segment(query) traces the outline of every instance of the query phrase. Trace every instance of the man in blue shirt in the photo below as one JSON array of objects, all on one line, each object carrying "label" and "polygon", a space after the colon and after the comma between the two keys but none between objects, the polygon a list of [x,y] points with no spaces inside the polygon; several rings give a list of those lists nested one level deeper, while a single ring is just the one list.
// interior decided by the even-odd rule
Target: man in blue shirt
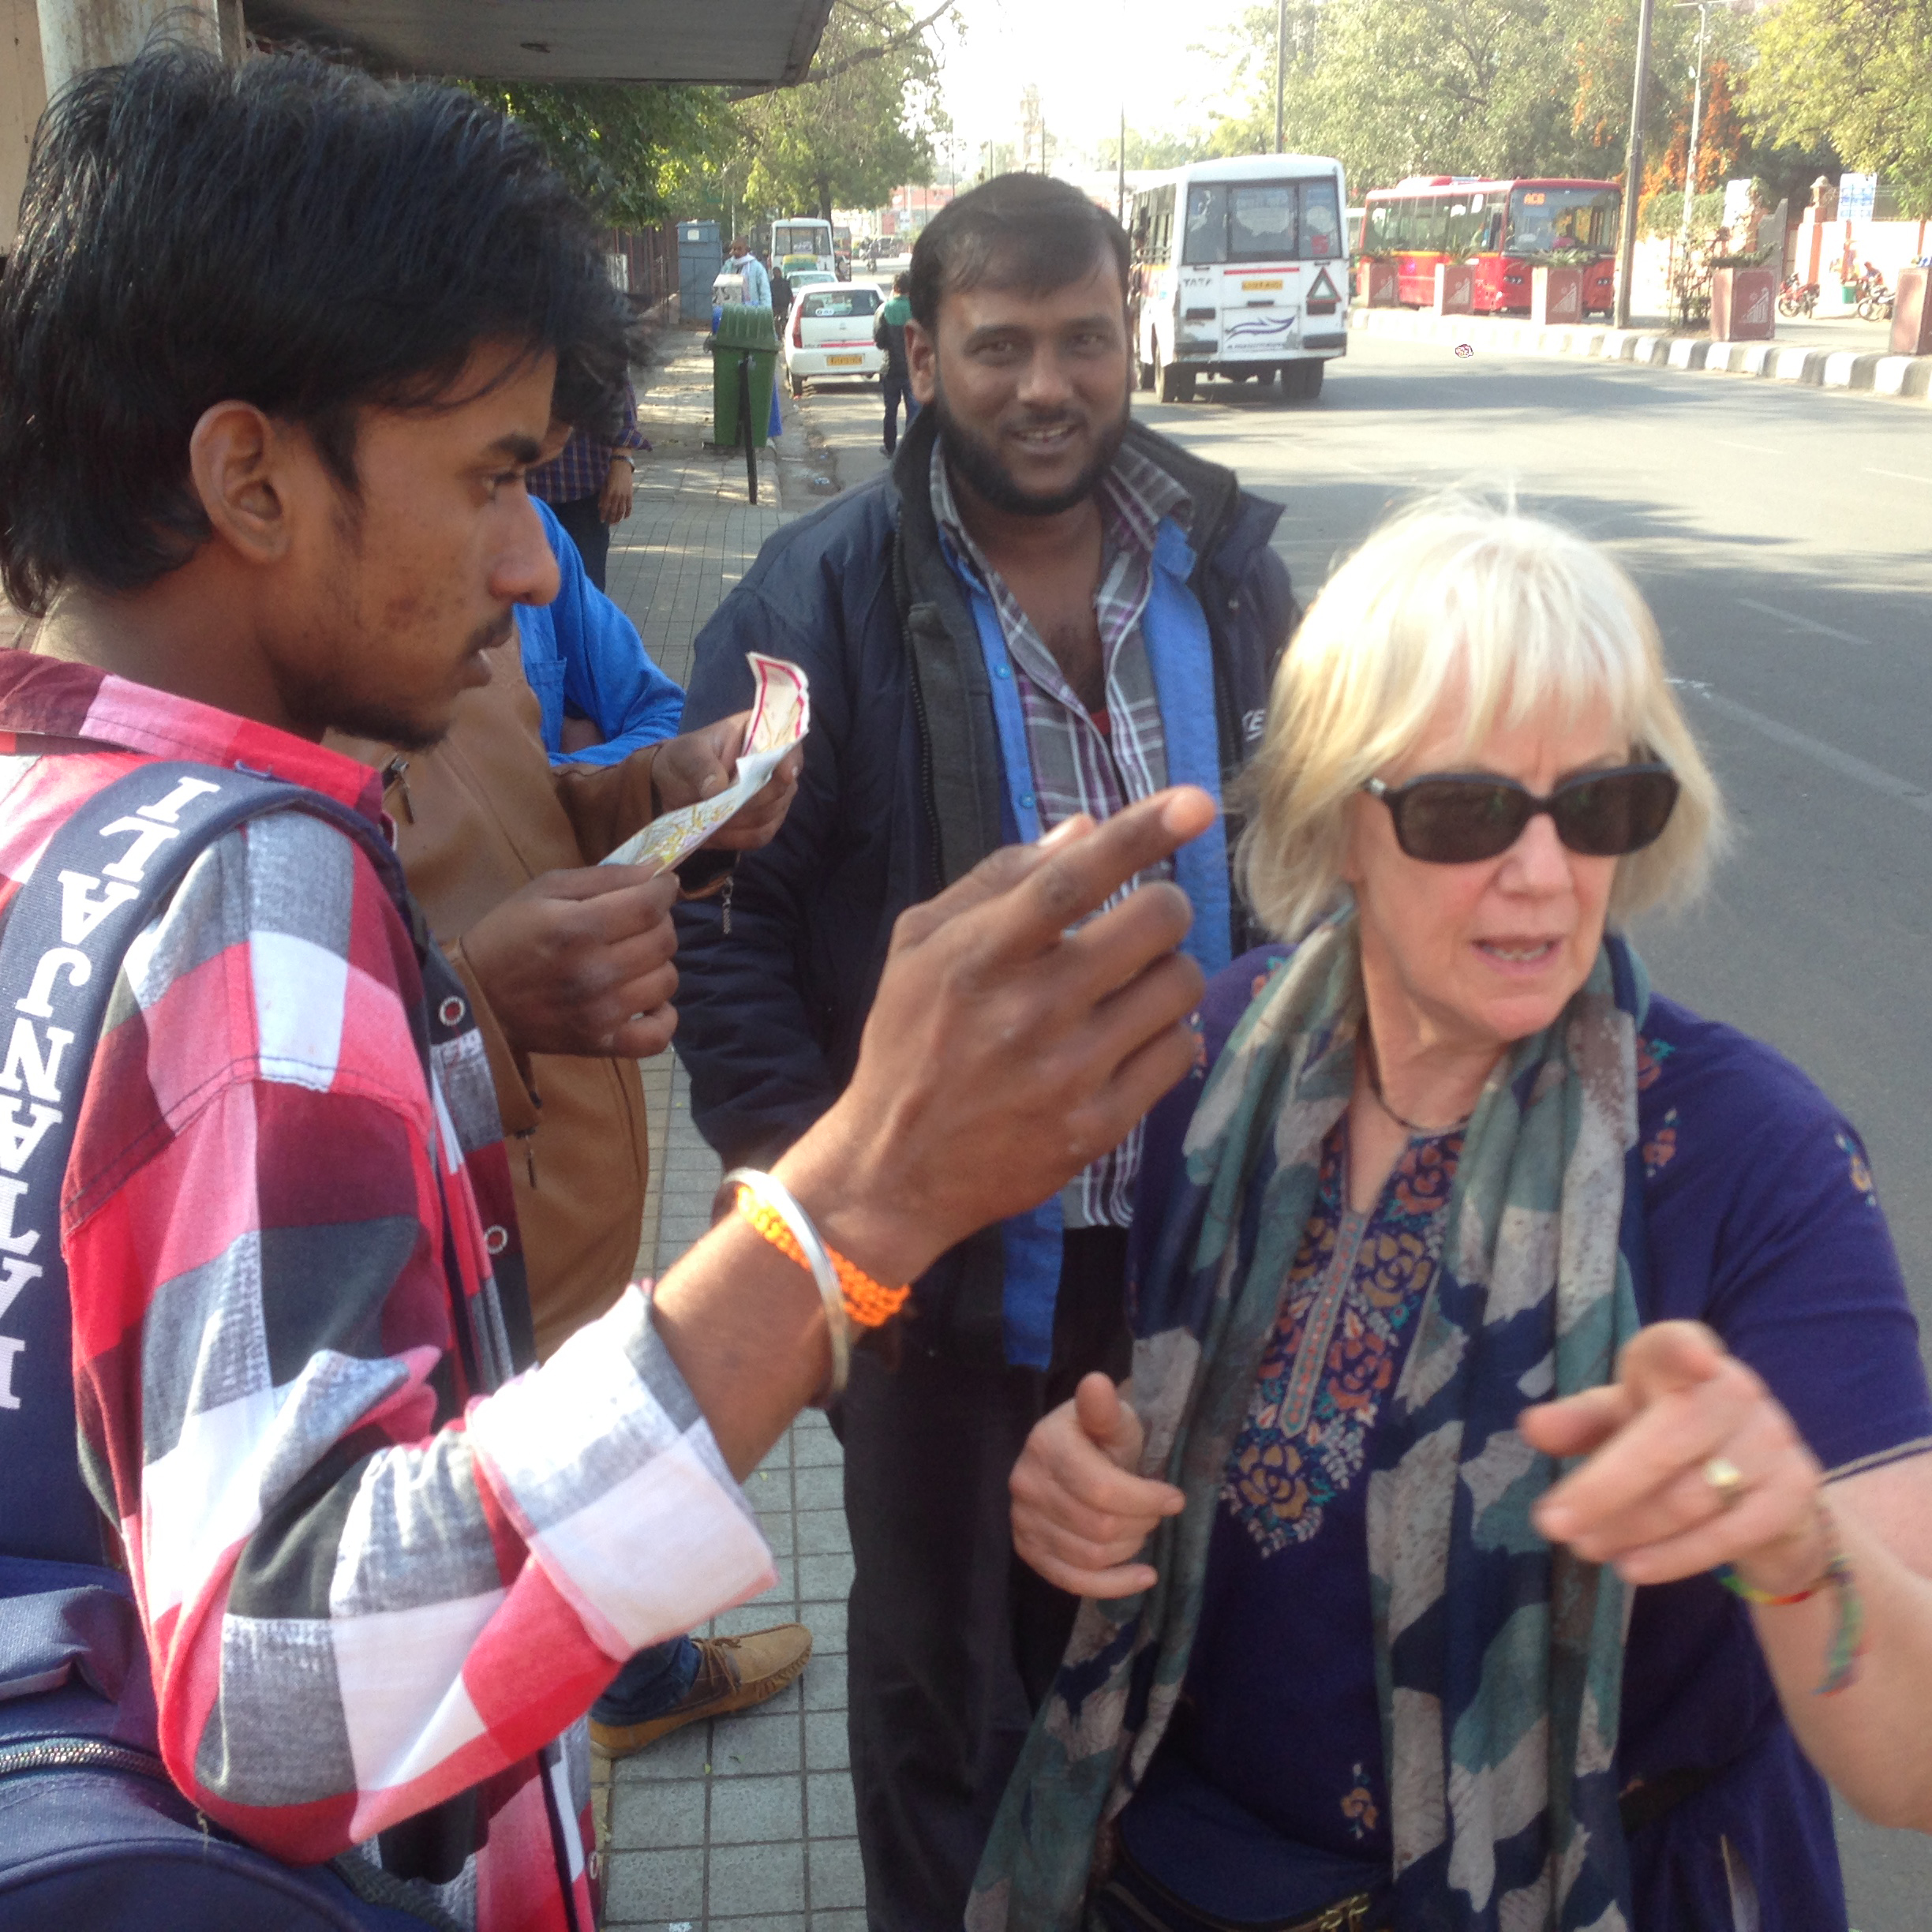
[{"label": "man in blue shirt", "polygon": [[574,544],[550,506],[537,499],[534,502],[559,566],[562,584],[557,597],[548,605],[522,607],[518,613],[522,668],[541,710],[541,736],[552,765],[616,766],[638,748],[672,738],[678,733],[683,703],[683,691],[648,657],[635,626],[591,578]]}]

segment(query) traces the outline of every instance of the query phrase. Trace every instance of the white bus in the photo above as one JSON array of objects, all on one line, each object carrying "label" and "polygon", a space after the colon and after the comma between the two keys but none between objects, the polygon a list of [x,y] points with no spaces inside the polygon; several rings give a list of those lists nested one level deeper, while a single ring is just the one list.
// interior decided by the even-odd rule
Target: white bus
[{"label": "white bus", "polygon": [[1332,157],[1273,154],[1203,162],[1181,168],[1137,189],[1133,199],[1129,300],[1140,385],[1168,401],[1191,401],[1201,375],[1267,382],[1279,375],[1286,399],[1311,401],[1320,395],[1324,361],[1346,353],[1348,292],[1343,170]]},{"label": "white bus", "polygon": [[770,250],[771,265],[789,273],[793,268],[819,269],[829,275],[836,272],[832,224],[818,218],[793,218],[772,223]]}]

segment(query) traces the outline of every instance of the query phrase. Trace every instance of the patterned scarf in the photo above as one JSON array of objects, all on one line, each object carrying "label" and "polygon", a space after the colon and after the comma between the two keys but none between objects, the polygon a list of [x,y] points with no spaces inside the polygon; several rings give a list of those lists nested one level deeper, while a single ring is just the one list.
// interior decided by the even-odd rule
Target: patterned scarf
[{"label": "patterned scarf", "polygon": [[[1627,1932],[1628,1885],[1614,1772],[1628,1596],[1616,1576],[1544,1541],[1529,1513],[1558,1472],[1515,1431],[1526,1403],[1602,1384],[1635,1327],[1643,1251],[1634,1048],[1649,992],[1642,964],[1622,941],[1607,939],[1588,980],[1552,1027],[1512,1047],[1489,1078],[1470,1121],[1449,1203],[1442,1252],[1398,1384],[1372,1442],[1367,1518],[1396,1891],[1395,1923],[1404,1932]],[[1142,1596],[1083,1604],[1065,1659],[1005,1795],[965,1920],[969,1932],[1074,1932],[1093,1870],[1109,1860],[1110,1822],[1132,1797],[1163,1735],[1188,1669],[1222,1482],[1318,1189],[1322,1144],[1350,1103],[1361,1007],[1357,932],[1350,913],[1313,934],[1250,1004],[1208,1081],[1184,1144],[1185,1170],[1138,1290],[1133,1397],[1148,1432],[1141,1470],[1182,1487],[1188,1507],[1157,1530],[1148,1554],[1159,1581]]]}]

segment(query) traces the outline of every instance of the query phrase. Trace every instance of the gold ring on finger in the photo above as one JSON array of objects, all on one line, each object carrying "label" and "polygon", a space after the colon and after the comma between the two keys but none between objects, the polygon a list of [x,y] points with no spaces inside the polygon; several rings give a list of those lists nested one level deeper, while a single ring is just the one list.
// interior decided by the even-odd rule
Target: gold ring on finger
[{"label": "gold ring on finger", "polygon": [[1722,1509],[1728,1511],[1735,1507],[1743,1499],[1746,1487],[1745,1478],[1735,1464],[1724,1456],[1713,1456],[1705,1463],[1702,1473],[1705,1481],[1716,1495]]}]

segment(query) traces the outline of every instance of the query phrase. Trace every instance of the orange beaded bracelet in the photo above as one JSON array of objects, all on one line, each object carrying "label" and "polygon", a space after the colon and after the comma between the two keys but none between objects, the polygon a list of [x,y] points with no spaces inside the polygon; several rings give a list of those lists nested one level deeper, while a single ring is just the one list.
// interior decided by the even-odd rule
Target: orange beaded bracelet
[{"label": "orange beaded bracelet", "polygon": [[[825,1251],[836,1272],[845,1311],[852,1323],[863,1327],[878,1327],[901,1311],[910,1294],[910,1286],[886,1287],[844,1256],[829,1249]],[[736,1189],[735,1204],[739,1215],[764,1238],[799,1266],[810,1271],[810,1262],[784,1217],[769,1203],[760,1200],[751,1187],[740,1181]]]}]

